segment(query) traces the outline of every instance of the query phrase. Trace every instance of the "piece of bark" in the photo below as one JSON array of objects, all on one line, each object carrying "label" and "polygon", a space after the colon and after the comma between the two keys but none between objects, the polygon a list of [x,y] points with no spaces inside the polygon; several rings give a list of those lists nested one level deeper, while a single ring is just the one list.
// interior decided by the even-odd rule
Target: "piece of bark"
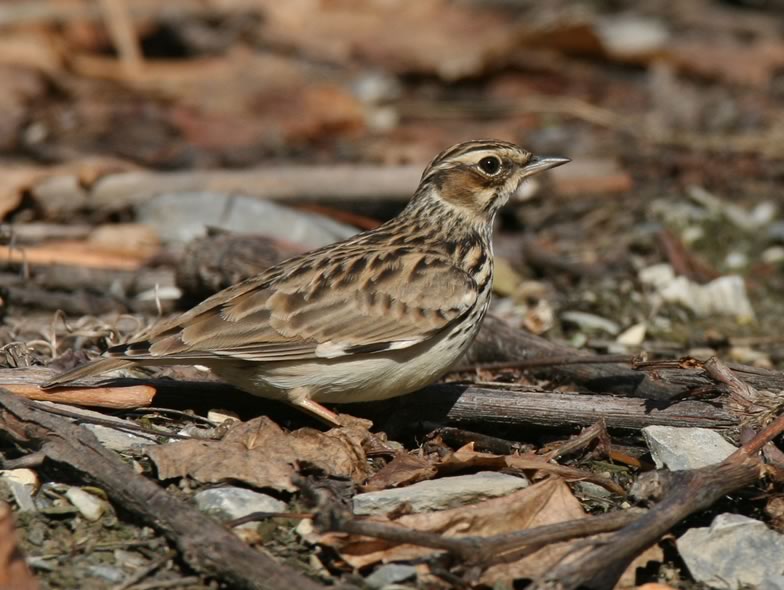
[{"label": "piece of bark", "polygon": [[37,401],[49,401],[57,403],[89,407],[97,407],[113,409],[133,409],[150,405],[155,396],[156,391],[154,387],[146,385],[119,387],[71,388],[59,390],[43,390],[36,384],[13,384],[0,382],[0,388],[4,388],[15,395]]},{"label": "piece of bark", "polygon": [[252,549],[221,525],[191,506],[187,505],[166,492],[152,481],[134,472],[132,468],[121,461],[116,454],[103,448],[94,435],[84,428],[36,407],[35,403],[19,398],[8,392],[0,390],[0,429],[3,435],[19,445],[42,453],[49,460],[63,468],[73,468],[85,478],[106,491],[112,501],[162,533],[177,546],[183,559],[197,572],[216,578],[234,588],[261,590],[286,590],[293,588],[315,590],[323,587],[286,566],[279,564],[266,554]]}]

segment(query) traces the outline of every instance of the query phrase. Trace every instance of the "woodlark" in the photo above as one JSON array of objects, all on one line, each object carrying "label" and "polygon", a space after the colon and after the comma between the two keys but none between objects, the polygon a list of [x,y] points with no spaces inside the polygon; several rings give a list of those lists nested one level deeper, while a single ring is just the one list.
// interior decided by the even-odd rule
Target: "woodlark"
[{"label": "woodlark", "polygon": [[490,302],[493,273],[492,230],[495,214],[517,190],[525,178],[570,161],[566,158],[538,157],[511,143],[488,140],[460,143],[437,155],[425,170],[413,198],[400,215],[377,228],[332,245],[286,260],[258,275],[219,292],[177,318],[159,324],[138,340],[110,348],[103,357],[53,378],[45,387],[59,386],[86,376],[132,365],[200,364],[208,367],[221,378],[252,394],[287,402],[331,424],[339,425],[338,416],[320,404],[379,400],[413,392],[437,380],[460,358],[475,337]]}]

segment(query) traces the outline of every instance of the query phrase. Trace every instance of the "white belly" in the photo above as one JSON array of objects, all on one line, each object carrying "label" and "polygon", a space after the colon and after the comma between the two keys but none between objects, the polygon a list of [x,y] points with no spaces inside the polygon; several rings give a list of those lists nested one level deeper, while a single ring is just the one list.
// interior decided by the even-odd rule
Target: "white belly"
[{"label": "white belly", "polygon": [[475,311],[471,323],[463,323],[450,332],[445,333],[433,340],[415,345],[410,348],[381,353],[286,363],[226,366],[214,367],[213,371],[223,379],[254,395],[285,401],[293,396],[301,397],[306,390],[307,396],[317,402],[336,403],[347,403],[380,400],[413,392],[435,382],[461,357],[472,341],[480,325],[486,305]]}]

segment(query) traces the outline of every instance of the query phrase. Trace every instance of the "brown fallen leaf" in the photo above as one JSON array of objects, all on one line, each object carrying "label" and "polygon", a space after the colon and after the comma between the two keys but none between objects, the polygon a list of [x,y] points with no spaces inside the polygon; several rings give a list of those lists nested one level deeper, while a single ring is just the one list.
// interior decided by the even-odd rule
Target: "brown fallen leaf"
[{"label": "brown fallen leaf", "polygon": [[35,590],[39,587],[20,550],[14,523],[13,512],[7,503],[0,503],[0,590]]},{"label": "brown fallen leaf", "polygon": [[437,473],[437,469],[432,462],[424,458],[406,453],[398,453],[394,459],[373,475],[363,487],[363,491],[368,492],[409,485],[421,481],[430,479]]},{"label": "brown fallen leaf", "polygon": [[190,440],[175,442],[150,448],[147,452],[157,467],[159,479],[189,476],[201,482],[210,483],[229,481],[240,481],[257,487],[288,491],[297,490],[290,478],[297,472],[298,464],[312,464],[331,475],[349,477],[358,484],[364,481],[369,475],[363,444],[371,436],[365,424],[357,423],[323,432],[310,428],[302,428],[288,433],[267,417],[263,416],[232,427],[223,439],[218,441]]},{"label": "brown fallen leaf", "polygon": [[[435,512],[405,515],[392,522],[405,528],[441,534],[447,536],[490,536],[583,517],[585,514],[580,504],[563,481],[557,478],[551,478],[505,497],[488,500],[473,505]],[[318,542],[335,548],[346,562],[353,567],[360,568],[374,563],[414,559],[440,552],[433,549],[411,545],[394,545],[386,541],[337,533],[328,533],[320,536]],[[374,521],[391,522],[385,517],[373,517]],[[541,557],[541,550],[528,557]]]}]

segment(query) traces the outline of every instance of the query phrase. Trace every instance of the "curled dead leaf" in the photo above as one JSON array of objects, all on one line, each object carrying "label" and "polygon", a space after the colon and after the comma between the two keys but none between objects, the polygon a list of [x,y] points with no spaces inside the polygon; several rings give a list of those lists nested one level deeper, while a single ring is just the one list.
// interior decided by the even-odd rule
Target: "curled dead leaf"
[{"label": "curled dead leaf", "polygon": [[234,425],[221,441],[187,440],[156,446],[146,451],[157,467],[160,480],[188,476],[205,483],[239,481],[253,486],[291,492],[297,488],[291,481],[300,464],[311,464],[334,476],[350,477],[356,484],[364,481],[369,475],[363,443],[371,436],[365,426],[353,425],[324,432],[309,428],[302,428],[289,433],[266,417],[261,417]]}]

